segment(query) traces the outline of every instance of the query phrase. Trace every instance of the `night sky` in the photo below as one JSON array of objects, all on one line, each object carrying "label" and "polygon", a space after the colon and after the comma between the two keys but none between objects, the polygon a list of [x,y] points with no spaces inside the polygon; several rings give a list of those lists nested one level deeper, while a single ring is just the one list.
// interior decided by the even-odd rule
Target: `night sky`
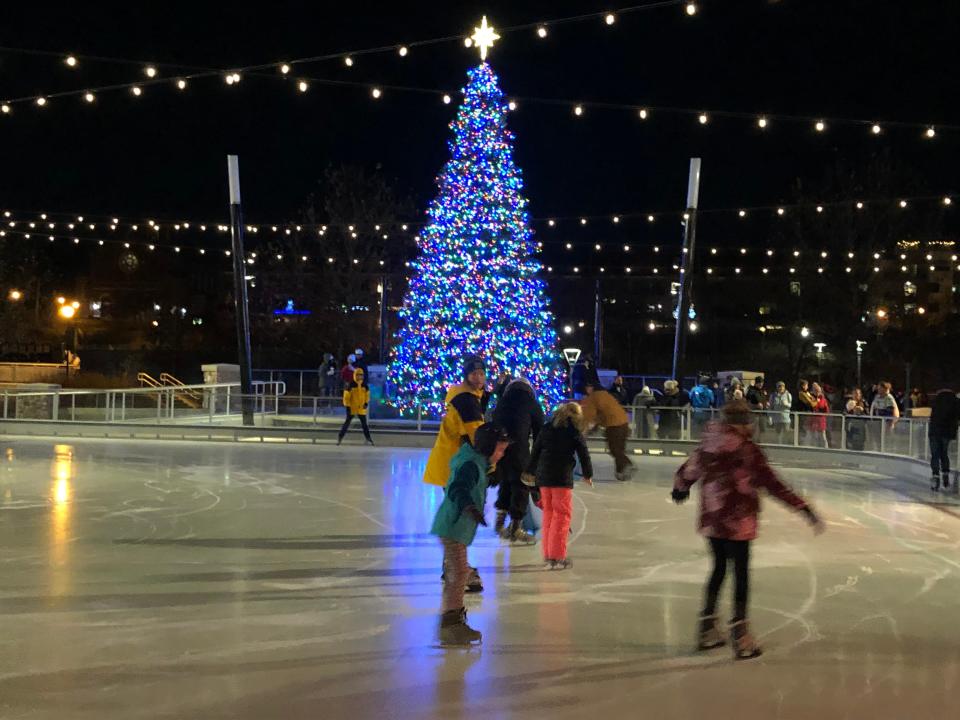
[{"label": "night sky", "polygon": [[[218,78],[193,82],[184,94],[167,84],[150,88],[137,100],[126,91],[102,93],[92,107],[75,97],[52,101],[46,109],[24,106],[0,120],[0,204],[4,209],[66,211],[177,219],[225,218],[225,154],[240,154],[246,216],[254,223],[294,218],[327,163],[377,164],[424,208],[434,192],[433,179],[447,157],[448,123],[456,109],[430,95],[390,92],[374,103],[366,89],[314,86],[302,96],[291,81],[247,77],[234,89]],[[705,0],[696,19],[686,18],[682,5],[623,15],[612,28],[597,20],[552,27],[545,41],[529,30],[505,34],[490,58],[507,95],[755,112],[944,123],[957,122],[955,40],[960,29],[960,9],[955,2],[830,0]],[[790,200],[793,182],[816,183],[837,158],[856,164],[883,146],[917,177],[912,190],[943,194],[957,190],[952,162],[960,132],[941,131],[935,141],[923,141],[917,129],[890,129],[877,139],[864,128],[834,127],[820,136],[806,123],[775,123],[762,134],[751,121],[717,119],[701,128],[694,117],[655,115],[644,123],[625,110],[593,110],[576,120],[567,105],[522,104],[510,119],[534,217],[681,208],[689,156],[704,157],[702,203],[706,208],[769,204]],[[0,43],[9,46],[222,68],[468,33],[483,13],[498,27],[610,9],[610,4],[592,2],[334,3],[270,2],[255,10],[238,3],[41,3],[5,3],[0,22]],[[395,52],[361,57],[350,70],[339,61],[319,62],[290,74],[450,90],[455,98],[477,56],[456,41],[415,49],[403,60]],[[142,79],[138,67],[85,61],[72,71],[59,59],[0,53],[0,95],[7,98]]]}]

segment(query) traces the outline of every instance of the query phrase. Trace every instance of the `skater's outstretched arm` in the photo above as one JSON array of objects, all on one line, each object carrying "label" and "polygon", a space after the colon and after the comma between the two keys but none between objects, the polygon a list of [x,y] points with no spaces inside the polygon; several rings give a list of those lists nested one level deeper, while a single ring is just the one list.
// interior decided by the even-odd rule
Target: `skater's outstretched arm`
[{"label": "skater's outstretched arm", "polygon": [[755,472],[755,484],[766,489],[768,493],[788,506],[801,512],[817,534],[823,533],[825,525],[806,500],[799,496],[786,484],[781,480],[769,465],[765,456],[759,448],[754,446],[750,451],[754,454],[751,460],[751,466]]},{"label": "skater's outstretched arm", "polygon": [[576,442],[575,451],[581,466],[581,472],[584,479],[592,479],[593,475],[593,469],[590,454],[586,442],[582,433],[578,433]]}]

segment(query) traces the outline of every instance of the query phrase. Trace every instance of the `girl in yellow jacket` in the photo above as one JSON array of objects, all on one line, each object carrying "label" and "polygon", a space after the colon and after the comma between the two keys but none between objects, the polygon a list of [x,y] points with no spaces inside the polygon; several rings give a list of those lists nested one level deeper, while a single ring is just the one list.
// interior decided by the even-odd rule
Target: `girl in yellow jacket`
[{"label": "girl in yellow jacket", "polygon": [[343,402],[346,412],[346,418],[340,430],[337,445],[340,445],[355,415],[359,418],[366,441],[370,445],[374,445],[366,419],[370,395],[369,388],[364,386],[364,370],[356,369],[353,374],[353,381],[345,387],[343,395]]}]

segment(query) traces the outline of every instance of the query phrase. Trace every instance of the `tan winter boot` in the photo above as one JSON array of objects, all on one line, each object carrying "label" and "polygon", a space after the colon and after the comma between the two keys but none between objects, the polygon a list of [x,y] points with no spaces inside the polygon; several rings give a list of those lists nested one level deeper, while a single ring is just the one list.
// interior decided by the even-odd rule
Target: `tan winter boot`
[{"label": "tan winter boot", "polygon": [[444,646],[462,646],[481,641],[483,637],[481,633],[469,627],[466,623],[466,612],[464,608],[446,611],[441,615],[440,632],[440,644]]},{"label": "tan winter boot", "polygon": [[727,644],[721,632],[718,617],[714,615],[709,616],[701,615],[699,621],[699,627],[698,650],[703,651],[711,650]]},{"label": "tan winter boot", "polygon": [[755,640],[750,632],[748,622],[745,620],[730,623],[731,637],[734,654],[735,659],[740,660],[757,658],[762,654],[762,650]]}]

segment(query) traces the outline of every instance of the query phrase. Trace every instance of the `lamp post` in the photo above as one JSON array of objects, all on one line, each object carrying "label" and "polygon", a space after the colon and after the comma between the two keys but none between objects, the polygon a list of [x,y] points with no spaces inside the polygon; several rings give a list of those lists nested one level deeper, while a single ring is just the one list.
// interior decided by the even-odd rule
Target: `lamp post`
[{"label": "lamp post", "polygon": [[581,354],[581,350],[578,348],[564,348],[563,353],[569,367],[569,377],[570,395],[572,399],[574,395],[573,380],[573,370]]},{"label": "lamp post", "polygon": [[823,357],[823,351],[827,344],[822,342],[812,343],[816,349],[816,354],[818,365],[818,382],[822,382],[821,366],[821,362]]},{"label": "lamp post", "polygon": [[862,340],[856,340],[857,374],[857,387],[862,389],[862,379],[861,375],[863,347],[867,345],[867,342]]},{"label": "lamp post", "polygon": [[68,323],[64,339],[64,354],[65,378],[69,380],[70,360],[70,355],[73,352],[67,350],[67,341],[70,331],[74,329],[74,336],[72,344],[76,343],[75,317],[80,305],[78,301],[68,302],[62,297],[57,297],[57,315]]}]

